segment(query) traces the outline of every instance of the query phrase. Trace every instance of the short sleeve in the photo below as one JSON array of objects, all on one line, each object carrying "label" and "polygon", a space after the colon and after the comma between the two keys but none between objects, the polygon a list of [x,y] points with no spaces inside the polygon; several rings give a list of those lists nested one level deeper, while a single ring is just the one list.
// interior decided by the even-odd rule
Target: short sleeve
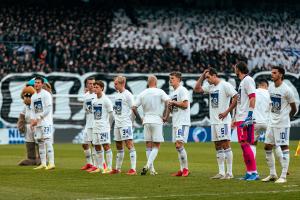
[{"label": "short sleeve", "polygon": [[225,82],[224,86],[225,84],[225,91],[227,96],[232,97],[236,95],[237,93],[237,92],[231,84]]}]

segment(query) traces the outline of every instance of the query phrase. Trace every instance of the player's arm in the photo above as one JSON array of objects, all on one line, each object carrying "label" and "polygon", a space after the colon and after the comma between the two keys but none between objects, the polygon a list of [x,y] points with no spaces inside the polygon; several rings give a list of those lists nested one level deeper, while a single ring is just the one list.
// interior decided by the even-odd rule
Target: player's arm
[{"label": "player's arm", "polygon": [[232,98],[231,104],[230,105],[228,109],[224,112],[219,114],[219,119],[223,119],[222,120],[235,108],[237,104],[237,100],[238,96],[236,93]]},{"label": "player's arm", "polygon": [[32,131],[34,128],[34,126],[38,125],[37,124],[37,122],[34,109],[33,97],[31,100],[31,109],[32,107],[30,114],[30,120],[31,118],[30,123],[30,127]]},{"label": "player's arm", "polygon": [[182,109],[187,109],[189,104],[189,101],[187,100],[181,101],[177,102],[179,101],[175,101],[171,100],[173,101],[169,101],[168,105],[170,106],[174,106],[178,107]]},{"label": "player's arm", "polygon": [[194,88],[194,92],[199,93],[204,93],[204,90],[202,86],[205,79],[205,74],[210,70],[206,69],[202,74],[199,79],[198,79]]},{"label": "player's arm", "polygon": [[46,93],[47,95],[45,97],[45,107],[43,109],[43,113],[40,114],[38,118],[38,120],[42,120],[51,112],[52,108],[52,97],[50,93]]},{"label": "player's arm", "polygon": [[172,109],[169,105],[170,100],[167,100],[165,103],[165,109],[164,113],[163,120],[164,123],[168,121],[170,115],[171,109]]},{"label": "player's arm", "polygon": [[289,114],[290,118],[291,118],[296,114],[297,110],[297,108],[295,102],[291,103],[290,104],[291,110]]},{"label": "player's arm", "polygon": [[137,120],[143,123],[143,120],[138,111],[136,106],[133,106],[132,109],[133,112],[136,117]]}]

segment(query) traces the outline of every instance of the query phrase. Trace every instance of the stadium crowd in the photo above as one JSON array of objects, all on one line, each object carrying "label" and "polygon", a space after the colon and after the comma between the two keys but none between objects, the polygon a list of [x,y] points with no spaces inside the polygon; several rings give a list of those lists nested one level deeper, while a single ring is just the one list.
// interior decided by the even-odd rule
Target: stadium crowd
[{"label": "stadium crowd", "polygon": [[9,73],[17,72],[43,71],[47,73],[54,71],[69,72],[82,74],[89,71],[104,72],[166,72],[177,70],[187,73],[200,73],[207,67],[213,67],[225,72],[232,72],[232,66],[238,60],[247,61],[250,68],[255,71],[260,70],[270,70],[272,65],[283,65],[288,72],[300,73],[300,62],[299,58],[300,40],[299,32],[300,20],[293,12],[253,11],[215,10],[211,11],[175,9],[166,10],[158,9],[140,9],[136,11],[134,16],[129,16],[123,9],[112,11],[78,7],[48,9],[36,7],[1,7],[0,12],[0,19],[6,19],[0,21],[0,79]]}]

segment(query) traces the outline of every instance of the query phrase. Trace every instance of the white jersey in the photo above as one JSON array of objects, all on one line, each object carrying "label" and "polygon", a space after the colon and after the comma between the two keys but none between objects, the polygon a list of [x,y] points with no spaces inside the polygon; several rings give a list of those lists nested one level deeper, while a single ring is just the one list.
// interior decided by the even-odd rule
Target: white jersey
[{"label": "white jersey", "polygon": [[144,112],[143,124],[150,123],[159,124],[163,124],[163,123],[162,119],[165,106],[165,102],[170,99],[168,95],[161,89],[155,88],[148,88],[142,92],[137,98],[135,104],[136,107],[139,107],[141,104]]},{"label": "white jersey", "polygon": [[231,98],[237,94],[237,92],[233,87],[232,85],[222,80],[216,85],[206,85],[202,87],[204,91],[204,92],[209,94],[210,102],[209,108],[210,118],[211,124],[231,124],[231,117],[230,113],[228,114],[224,120],[220,119],[219,118],[219,114],[225,112],[228,108],[229,107]]},{"label": "white jersey", "polygon": [[131,121],[132,113],[132,107],[134,103],[134,99],[132,94],[127,90],[124,90],[122,93],[118,92],[115,96],[115,100],[114,104],[115,116],[114,114],[115,120],[115,126],[116,128],[132,126],[132,119]]},{"label": "white jersey", "polygon": [[43,89],[40,89],[42,90],[38,93],[34,93],[31,98],[31,107],[32,109],[31,114],[31,118],[33,119],[37,119],[41,117],[42,117],[42,120],[36,125],[38,126],[36,127],[53,125],[53,108],[52,104],[53,100],[52,99],[52,95],[47,91]]},{"label": "white jersey", "polygon": [[250,102],[249,97],[249,95],[254,94],[255,94],[255,83],[252,77],[246,75],[239,85],[238,94],[237,106],[236,113],[236,121],[244,121],[248,115]]},{"label": "white jersey", "polygon": [[31,114],[32,110],[30,106],[31,105],[28,105],[24,104],[23,109],[21,113],[22,114],[25,116],[25,120],[26,124],[30,124],[31,120]]},{"label": "white jersey", "polygon": [[191,125],[190,116],[190,101],[189,94],[188,90],[184,87],[180,85],[170,96],[171,96],[171,100],[178,101],[176,102],[188,101],[188,107],[185,109],[184,109],[174,106],[172,110],[172,121],[173,127],[176,126],[180,126],[185,125],[189,126]]},{"label": "white jersey", "polygon": [[96,94],[94,93],[86,92],[84,96],[84,102],[83,107],[85,111],[86,117],[86,123],[85,127],[88,128],[92,128],[93,126],[93,121],[92,104],[92,100],[96,98]]},{"label": "white jersey", "polygon": [[100,98],[96,97],[92,102],[93,122],[93,133],[101,133],[110,132],[110,126],[109,117],[109,113],[113,112],[113,107],[111,102],[107,96],[103,94]]},{"label": "white jersey", "polygon": [[283,82],[279,87],[275,87],[275,85],[274,84],[270,85],[269,90],[271,100],[272,104],[271,105],[270,122],[270,126],[273,127],[290,127],[290,119],[289,114],[291,109],[290,104],[295,102],[295,99],[291,89],[290,88],[287,84]]},{"label": "white jersey", "polygon": [[270,116],[270,96],[268,90],[260,88],[259,88],[255,90],[256,96],[256,102],[254,111],[253,116],[257,124],[268,124]]}]

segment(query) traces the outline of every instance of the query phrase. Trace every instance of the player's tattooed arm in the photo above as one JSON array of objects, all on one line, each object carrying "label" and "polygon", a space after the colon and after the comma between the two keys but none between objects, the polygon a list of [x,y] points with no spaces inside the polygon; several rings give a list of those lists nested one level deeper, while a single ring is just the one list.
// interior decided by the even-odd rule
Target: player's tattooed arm
[{"label": "player's tattooed arm", "polygon": [[139,113],[138,114],[137,107],[135,106],[133,106],[132,109],[133,112],[136,117],[136,119],[142,123],[143,123],[143,120]]},{"label": "player's tattooed arm", "polygon": [[114,120],[114,116],[112,111],[108,113],[109,115],[109,121],[111,128]]},{"label": "player's tattooed arm", "polygon": [[169,106],[169,104],[170,100],[169,100],[165,102],[165,110],[164,115],[162,119],[164,123],[168,122],[169,117],[170,113],[172,110],[172,106]]},{"label": "player's tattooed arm", "polygon": [[289,114],[290,118],[291,118],[296,114],[297,110],[297,108],[295,102],[291,103],[290,104],[291,110]]},{"label": "player's tattooed arm", "polygon": [[206,73],[208,73],[209,70],[207,68],[202,74],[199,79],[198,79],[194,88],[194,92],[200,93],[204,93],[204,91],[202,87],[203,83],[204,82]]},{"label": "player's tattooed arm", "polygon": [[219,114],[219,119],[223,119],[222,120],[231,112],[232,112],[232,110],[236,107],[237,103],[237,96],[238,98],[237,94],[233,96],[232,99],[231,103],[228,109],[224,112]]}]

